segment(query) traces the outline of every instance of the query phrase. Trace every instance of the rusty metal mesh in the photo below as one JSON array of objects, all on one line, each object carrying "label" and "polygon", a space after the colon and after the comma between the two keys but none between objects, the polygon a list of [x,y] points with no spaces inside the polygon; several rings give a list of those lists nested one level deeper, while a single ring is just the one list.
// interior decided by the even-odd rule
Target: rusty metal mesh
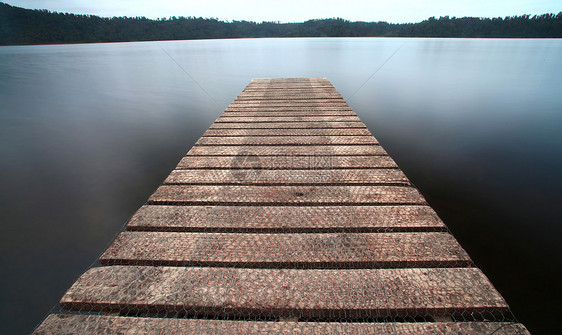
[{"label": "rusty metal mesh", "polygon": [[[58,333],[69,334],[93,333],[118,334],[280,333],[303,334],[345,333],[362,334],[440,334],[444,333],[523,334],[527,330],[515,320],[505,301],[466,253],[422,196],[351,110],[326,82],[311,80],[292,90],[317,94],[318,99],[336,98],[336,103],[295,103],[291,107],[271,102],[281,84],[268,81],[271,97],[259,94],[260,82],[248,88],[207,132],[145,204],[138,210],[95,264],[68,290],[52,313],[36,330],[36,334]],[[251,101],[261,96],[260,104]]]}]

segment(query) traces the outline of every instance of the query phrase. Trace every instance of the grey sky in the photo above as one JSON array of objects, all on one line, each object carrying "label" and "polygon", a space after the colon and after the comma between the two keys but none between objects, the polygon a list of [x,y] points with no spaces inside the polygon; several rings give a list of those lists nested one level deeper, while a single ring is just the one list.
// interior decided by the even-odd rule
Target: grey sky
[{"label": "grey sky", "polygon": [[562,1],[558,0],[429,0],[425,1],[415,0],[251,0],[216,0],[212,1],[196,0],[30,0],[2,0],[7,3],[15,6],[81,14],[93,14],[103,16],[145,16],[151,18],[178,16],[214,17],[224,20],[234,20],[300,22],[309,19],[339,17],[355,21],[386,21],[395,23],[418,22],[432,16],[442,16],[447,15],[460,17],[464,16],[491,17],[531,14],[556,13],[562,11]]}]

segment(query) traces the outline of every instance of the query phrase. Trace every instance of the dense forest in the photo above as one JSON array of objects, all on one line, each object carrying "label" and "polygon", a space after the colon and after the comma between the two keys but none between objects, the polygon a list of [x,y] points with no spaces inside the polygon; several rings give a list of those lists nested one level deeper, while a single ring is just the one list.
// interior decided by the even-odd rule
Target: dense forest
[{"label": "dense forest", "polygon": [[153,20],[143,17],[120,17],[106,18],[90,15],[80,15],[52,12],[45,10],[29,10],[0,3],[0,45],[105,42],[196,39],[278,37],[374,37],[378,36],[395,37],[480,37],[484,38],[501,37],[509,38],[526,37],[562,37],[562,13],[533,16],[527,15],[499,18],[476,18],[468,17],[460,18],[450,17],[430,18],[419,23],[409,24],[393,24],[385,22],[353,22],[339,18],[312,20],[300,23],[290,23],[237,21],[227,22],[211,18],[183,17],[175,17]]}]

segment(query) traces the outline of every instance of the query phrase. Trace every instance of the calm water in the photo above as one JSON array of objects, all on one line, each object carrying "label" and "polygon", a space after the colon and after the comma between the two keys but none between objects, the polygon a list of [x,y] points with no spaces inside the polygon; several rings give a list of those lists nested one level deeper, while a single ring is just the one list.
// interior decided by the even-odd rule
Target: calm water
[{"label": "calm water", "polygon": [[138,207],[142,205],[180,159],[222,111],[254,77],[328,77],[441,216],[465,248],[509,302],[516,316],[537,334],[558,328],[561,243],[562,99],[562,40],[358,39],[261,39],[253,40],[190,41],[52,46],[0,47],[0,206],[2,229],[0,237],[0,334],[14,334],[32,330],[74,281],[95,260]]}]

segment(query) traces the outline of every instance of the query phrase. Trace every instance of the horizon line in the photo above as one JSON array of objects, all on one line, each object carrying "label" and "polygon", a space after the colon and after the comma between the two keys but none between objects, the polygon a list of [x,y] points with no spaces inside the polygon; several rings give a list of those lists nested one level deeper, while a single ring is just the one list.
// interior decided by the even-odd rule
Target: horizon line
[{"label": "horizon line", "polygon": [[562,14],[562,11],[555,13],[554,12],[538,14],[526,14],[491,17],[479,16],[464,16],[460,17],[448,15],[432,16],[420,21],[414,22],[408,22],[398,23],[380,20],[376,21],[370,21],[358,20],[354,21],[341,17],[310,18],[304,21],[292,21],[270,20],[257,21],[242,19],[221,19],[217,17],[189,16],[177,16],[173,15],[168,17],[150,17],[142,15],[140,16],[105,16],[94,14],[90,14],[56,11],[47,9],[33,8],[27,8],[16,6],[0,1],[0,3],[11,7],[25,10],[38,11],[46,11],[53,14],[69,14],[79,16],[97,17],[104,19],[115,19],[124,18],[130,19],[143,18],[154,21],[161,21],[173,19],[179,19],[183,18],[188,19],[197,19],[214,20],[227,23],[240,22],[245,22],[259,24],[267,23],[276,24],[294,24],[305,23],[311,21],[334,20],[343,20],[352,23],[384,23],[394,25],[401,25],[416,24],[433,19],[431,18],[438,19],[444,18],[455,19],[502,19],[527,16],[531,18],[544,15],[557,15]]}]

